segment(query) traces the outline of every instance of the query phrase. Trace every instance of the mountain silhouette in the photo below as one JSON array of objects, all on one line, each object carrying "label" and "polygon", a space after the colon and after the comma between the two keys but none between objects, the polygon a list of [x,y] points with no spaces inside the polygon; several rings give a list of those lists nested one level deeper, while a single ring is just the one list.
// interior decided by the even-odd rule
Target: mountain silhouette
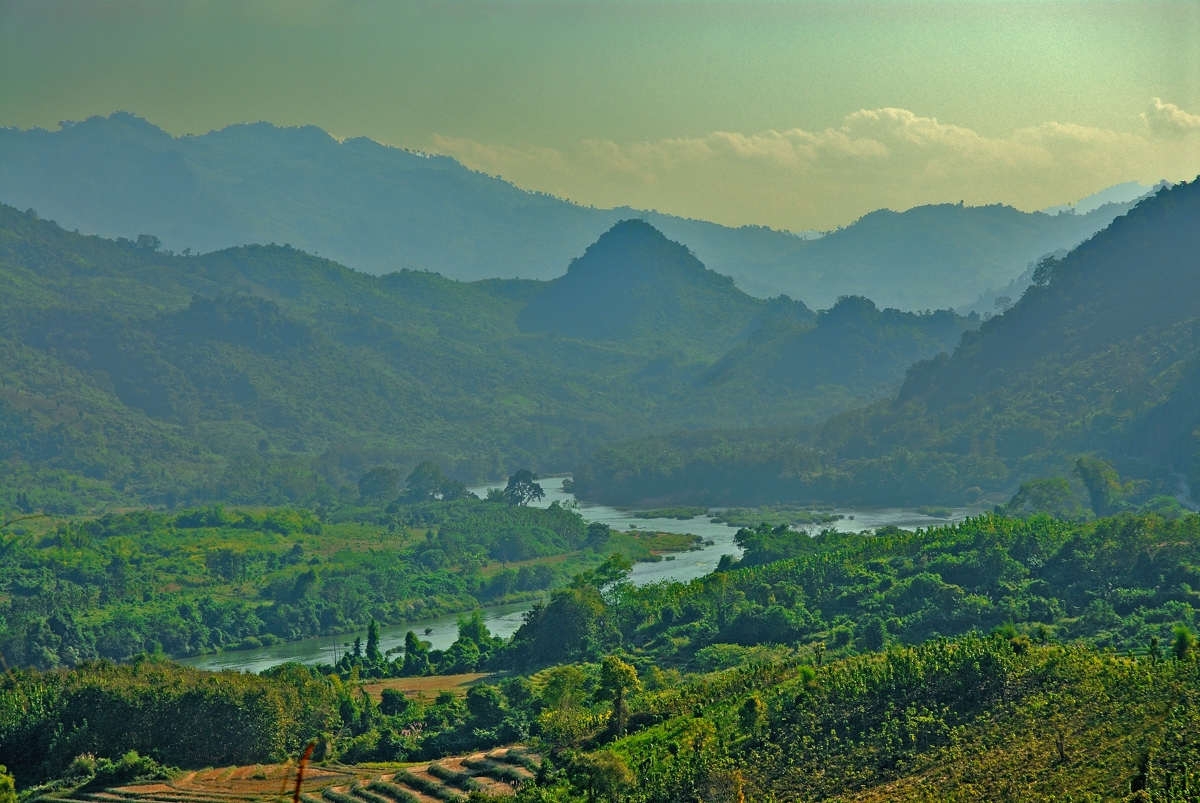
[{"label": "mountain silhouette", "polygon": [[566,274],[547,283],[544,290],[517,316],[522,331],[552,331],[566,336],[598,340],[624,340],[661,337],[676,341],[733,342],[765,305],[735,288],[733,280],[706,268],[684,245],[668,240],[660,231],[641,219],[621,220],[569,265]]},{"label": "mountain silhouette", "polygon": [[1130,206],[1110,203],[1085,215],[1027,213],[1008,207],[923,206],[904,212],[881,210],[815,241],[759,226],[732,227],[631,208],[594,209],[535,192],[467,168],[453,159],[386,146],[362,137],[340,141],[315,126],[281,128],[267,123],[239,124],[197,136],[176,137],[129,113],[64,124],[60,130],[0,128],[0,201],[22,209],[31,208],[67,228],[110,238],[156,235],[167,249],[204,252],[251,243],[286,243],[368,273],[384,274],[403,269],[435,271],[453,279],[512,278],[550,279],[561,275],[568,262],[619,220],[639,217],[688,247],[710,269],[733,278],[740,289],[763,299],[785,293],[815,308],[831,307],[841,295],[864,295],[883,307],[934,309],[969,304],[989,288],[1003,288],[1042,255],[1080,243]]}]

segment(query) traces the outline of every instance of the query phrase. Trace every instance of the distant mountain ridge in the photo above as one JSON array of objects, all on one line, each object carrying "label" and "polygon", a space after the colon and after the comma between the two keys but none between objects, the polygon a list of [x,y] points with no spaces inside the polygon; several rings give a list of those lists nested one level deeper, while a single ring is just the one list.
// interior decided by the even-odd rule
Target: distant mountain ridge
[{"label": "distant mountain ridge", "polygon": [[925,206],[899,213],[881,210],[815,241],[754,225],[737,228],[627,208],[606,210],[583,207],[470,170],[451,158],[410,152],[357,137],[340,142],[316,127],[279,128],[267,123],[236,125],[199,136],[174,137],[129,113],[118,113],[63,126],[59,131],[0,129],[0,201],[60,222],[65,228],[112,237],[158,236],[168,249],[204,252],[251,243],[286,243],[375,275],[402,269],[431,270],[455,279],[516,278],[550,279],[562,275],[570,261],[620,219],[642,218],[673,240],[685,243],[709,269],[733,278],[741,290],[761,298],[785,293],[814,309],[831,307],[841,295],[864,295],[883,307],[931,309],[968,305],[989,287],[1003,287],[1041,255],[1078,244],[1128,208],[1128,204],[1106,205],[1086,215],[1043,215],[1002,207]]}]

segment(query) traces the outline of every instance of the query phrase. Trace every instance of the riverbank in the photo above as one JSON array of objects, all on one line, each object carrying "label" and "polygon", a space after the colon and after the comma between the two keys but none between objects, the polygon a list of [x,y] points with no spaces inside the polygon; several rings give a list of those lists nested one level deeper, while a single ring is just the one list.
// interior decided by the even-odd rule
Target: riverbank
[{"label": "riverbank", "polygon": [[[742,556],[733,539],[738,528],[710,518],[707,510],[690,518],[678,518],[679,511],[670,511],[671,517],[645,518],[646,512],[578,502],[563,486],[564,476],[542,478],[541,483],[546,496],[532,505],[545,508],[555,503],[577,510],[587,522],[599,522],[621,532],[656,532],[698,537],[697,548],[669,554],[661,560],[635,563],[629,579],[636,585],[665,581],[687,582],[715,571],[722,555]],[[306,664],[331,663],[354,641],[345,634],[287,642],[261,648],[211,654],[180,660],[181,664],[215,670],[259,671],[290,660]],[[915,510],[896,508],[869,509],[855,508],[836,508],[821,511],[833,519],[818,525],[845,531],[871,530],[890,525],[909,530],[957,522],[982,511],[962,507],[934,516]],[[457,637],[457,617],[466,610],[379,628],[381,651],[402,647],[406,632],[413,630],[436,649],[447,649]],[[479,608],[491,633],[508,639],[524,622],[524,615],[538,600],[531,600],[512,604]],[[499,485],[479,485],[468,489],[480,497],[486,497],[488,489]]]}]

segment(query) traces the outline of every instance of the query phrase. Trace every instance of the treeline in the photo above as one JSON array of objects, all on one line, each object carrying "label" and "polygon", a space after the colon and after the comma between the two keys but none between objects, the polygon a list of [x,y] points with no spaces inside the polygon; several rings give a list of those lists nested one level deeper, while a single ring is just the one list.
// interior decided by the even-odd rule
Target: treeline
[{"label": "treeline", "polygon": [[872,534],[823,533],[815,537],[769,526],[739,531],[738,540],[746,550],[741,562],[725,560],[716,572],[688,583],[610,584],[602,592],[582,581],[552,594],[549,604],[534,610],[513,638],[512,667],[596,659],[609,650],[624,649],[641,665],[717,668],[770,654],[770,647],[804,648],[830,655],[843,655],[1008,627],[1039,643],[1081,641],[1122,650],[1143,650],[1170,643],[1177,628],[1195,628],[1200,586],[1200,515],[1171,520],[1155,515],[1124,515],[1087,523],[1070,523],[1039,515],[1023,521],[989,514],[957,524],[910,533],[890,527]]}]

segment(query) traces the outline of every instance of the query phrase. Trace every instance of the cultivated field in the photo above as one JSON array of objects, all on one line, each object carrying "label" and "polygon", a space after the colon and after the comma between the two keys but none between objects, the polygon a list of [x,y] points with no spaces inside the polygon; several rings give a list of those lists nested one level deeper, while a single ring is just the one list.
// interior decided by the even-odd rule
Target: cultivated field
[{"label": "cultivated field", "polygon": [[[300,797],[303,803],[459,803],[473,790],[491,797],[511,797],[517,786],[533,778],[541,762],[538,756],[518,746],[382,770],[378,767],[334,766],[311,766],[306,768]],[[59,799],[83,803],[277,803],[294,795],[297,769],[293,763],[208,769],[184,774],[174,780],[130,785],[101,790],[78,790]]]}]

